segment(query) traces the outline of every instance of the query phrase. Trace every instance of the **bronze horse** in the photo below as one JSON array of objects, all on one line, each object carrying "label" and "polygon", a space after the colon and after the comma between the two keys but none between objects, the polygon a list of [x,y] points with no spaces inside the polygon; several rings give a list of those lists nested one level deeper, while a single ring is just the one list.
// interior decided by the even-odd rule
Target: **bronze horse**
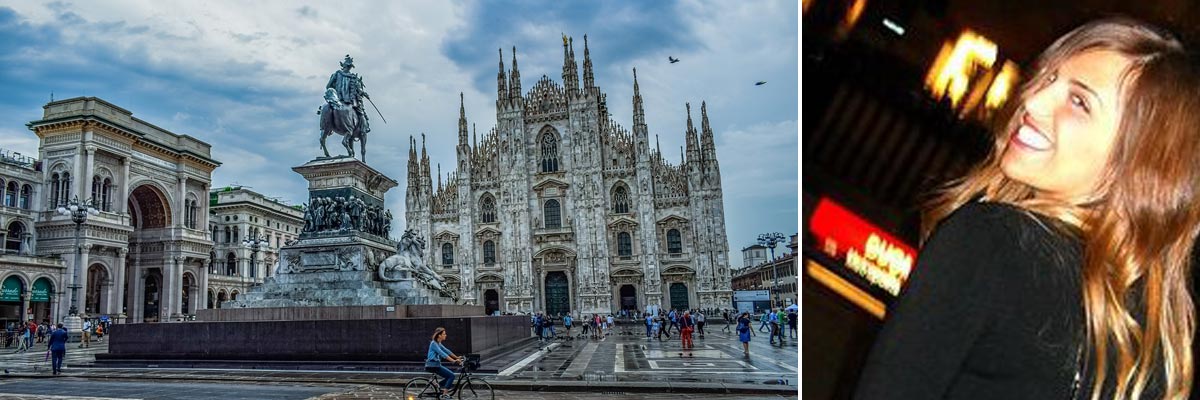
[{"label": "bronze horse", "polygon": [[330,88],[325,91],[325,104],[319,109],[321,134],[320,143],[325,157],[331,157],[326,146],[326,138],[335,133],[344,136],[342,144],[348,152],[348,157],[354,157],[353,143],[355,140],[359,141],[362,156],[365,162],[365,136],[361,131],[359,117],[353,108],[341,103],[335,90]]}]

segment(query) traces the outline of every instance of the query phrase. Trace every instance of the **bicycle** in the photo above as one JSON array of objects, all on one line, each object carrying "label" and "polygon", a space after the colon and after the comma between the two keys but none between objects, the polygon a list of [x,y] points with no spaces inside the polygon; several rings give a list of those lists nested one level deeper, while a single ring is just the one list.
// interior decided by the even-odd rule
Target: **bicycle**
[{"label": "bicycle", "polygon": [[[481,378],[473,378],[472,371],[479,367],[479,354],[467,354],[465,360],[456,372],[457,377],[453,386],[448,394],[459,399],[495,399],[494,392],[490,384]],[[432,372],[429,378],[421,377],[413,378],[403,388],[403,399],[412,400],[424,398],[441,398],[441,387],[438,382],[443,378]]]}]

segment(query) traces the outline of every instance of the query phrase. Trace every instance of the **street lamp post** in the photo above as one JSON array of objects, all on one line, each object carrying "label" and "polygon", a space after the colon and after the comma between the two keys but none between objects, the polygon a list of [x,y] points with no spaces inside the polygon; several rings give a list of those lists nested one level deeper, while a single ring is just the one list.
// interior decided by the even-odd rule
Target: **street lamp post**
[{"label": "street lamp post", "polygon": [[[256,253],[270,245],[265,236],[260,235],[258,236],[249,238],[243,241],[243,244],[249,248],[251,252],[250,265],[250,270],[256,272]],[[243,286],[243,291],[247,290],[247,288]],[[254,283],[253,278],[250,283]],[[241,294],[245,297],[245,292]]]},{"label": "street lamp post", "polygon": [[93,199],[89,198],[82,201],[76,196],[68,204],[59,206],[56,211],[62,215],[70,216],[76,227],[75,232],[75,246],[76,250],[74,271],[72,279],[71,292],[71,303],[68,316],[65,321],[69,328],[67,332],[77,332],[82,325],[78,312],[78,293],[82,265],[82,257],[81,230],[89,215],[98,215],[98,210],[93,207]]},{"label": "street lamp post", "polygon": [[777,264],[774,259],[774,249],[776,245],[784,241],[784,234],[777,232],[773,232],[758,235],[758,243],[768,248],[770,252],[770,257],[769,262],[772,262],[772,275],[774,282],[772,287],[772,291],[774,294],[776,304],[781,307],[782,303],[779,298],[779,285],[777,271]]}]

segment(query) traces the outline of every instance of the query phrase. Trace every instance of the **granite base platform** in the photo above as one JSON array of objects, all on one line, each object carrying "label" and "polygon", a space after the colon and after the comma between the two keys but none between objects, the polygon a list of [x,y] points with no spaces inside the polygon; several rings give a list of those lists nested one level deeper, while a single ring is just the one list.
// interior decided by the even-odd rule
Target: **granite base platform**
[{"label": "granite base platform", "polygon": [[282,321],[327,320],[387,319],[406,318],[459,317],[484,316],[485,306],[464,305],[375,305],[369,306],[294,307],[236,308],[206,309],[197,311],[197,320],[206,322],[237,321]]},{"label": "granite base platform", "polygon": [[229,360],[330,362],[349,361],[419,362],[424,360],[432,332],[438,327],[445,327],[449,333],[445,344],[457,354],[484,353],[529,339],[531,335],[528,316],[477,316],[471,317],[398,318],[343,320],[257,321],[114,324],[106,338],[109,342],[109,353],[96,355],[97,363],[112,360]]}]

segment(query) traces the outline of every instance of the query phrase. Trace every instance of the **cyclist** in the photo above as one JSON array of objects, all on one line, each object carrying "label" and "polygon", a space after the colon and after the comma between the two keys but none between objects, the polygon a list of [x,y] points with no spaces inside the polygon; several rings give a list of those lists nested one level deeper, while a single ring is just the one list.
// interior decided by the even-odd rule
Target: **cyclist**
[{"label": "cyclist", "polygon": [[450,399],[449,391],[455,378],[455,374],[441,363],[444,360],[462,365],[463,357],[457,356],[442,344],[447,336],[446,328],[439,327],[434,330],[427,355],[425,366],[427,371],[434,372],[445,379],[440,383],[442,392],[441,399],[446,400]]}]

